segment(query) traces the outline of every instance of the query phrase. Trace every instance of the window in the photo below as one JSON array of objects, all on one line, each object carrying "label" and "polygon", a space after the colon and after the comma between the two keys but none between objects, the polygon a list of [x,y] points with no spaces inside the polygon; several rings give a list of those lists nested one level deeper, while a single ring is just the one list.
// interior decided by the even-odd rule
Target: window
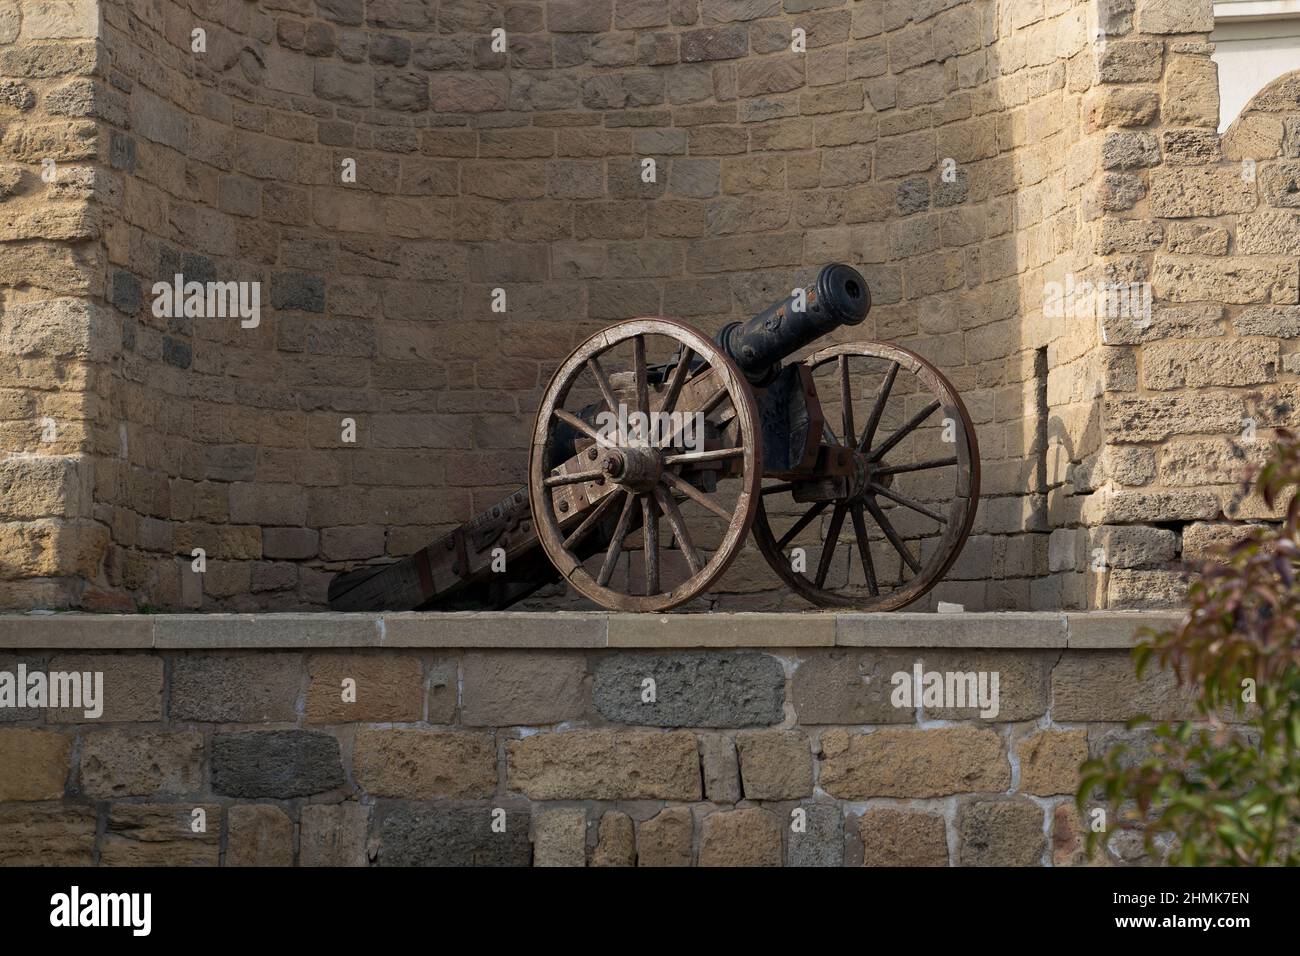
[{"label": "window", "polygon": [[1300,0],[1218,0],[1214,3],[1215,27],[1210,39],[1217,47],[1212,59],[1218,64],[1220,95],[1220,133],[1227,128],[1256,94],[1275,79],[1291,71],[1300,70]]}]

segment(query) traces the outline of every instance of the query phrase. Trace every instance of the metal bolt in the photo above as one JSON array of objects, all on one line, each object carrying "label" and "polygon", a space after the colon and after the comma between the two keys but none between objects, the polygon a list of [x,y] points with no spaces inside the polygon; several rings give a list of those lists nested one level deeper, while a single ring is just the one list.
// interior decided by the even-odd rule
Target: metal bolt
[{"label": "metal bolt", "polygon": [[563,500],[559,502],[558,509],[561,513],[569,511],[569,505],[567,501]]},{"label": "metal bolt", "polygon": [[588,457],[591,461],[597,459],[598,455],[598,451],[596,447],[592,446],[588,451]]}]

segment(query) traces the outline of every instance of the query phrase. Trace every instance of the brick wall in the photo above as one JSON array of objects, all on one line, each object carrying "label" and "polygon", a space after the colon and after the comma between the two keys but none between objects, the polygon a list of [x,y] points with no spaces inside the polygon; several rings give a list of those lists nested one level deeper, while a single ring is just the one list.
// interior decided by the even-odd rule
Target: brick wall
[{"label": "brick wall", "polygon": [[[0,601],[7,606],[317,608],[336,569],[402,556],[522,484],[533,410],[553,367],[585,335],[620,318],[663,312],[710,330],[769,304],[830,259],[849,261],[867,273],[877,305],[853,334],[913,347],[948,372],[973,413],[984,459],[984,499],[965,556],[928,601],[957,600],[970,609],[1126,606],[1169,601],[1177,561],[1220,533],[1229,441],[1247,394],[1288,386],[1277,338],[1291,336],[1295,249],[1288,245],[1294,86],[1279,86],[1259,112],[1279,128],[1216,139],[1207,115],[1218,93],[1204,44],[1210,0],[1095,4],[1082,0],[590,0],[292,0],[141,4],[0,2],[0,117],[7,121],[0,193],[7,215],[0,245],[4,442]],[[1154,326],[1141,334],[1043,316],[1044,285],[1064,278],[1152,278],[1158,300]],[[188,279],[261,283],[262,322],[154,316],[152,286],[181,272]],[[752,551],[717,588],[712,608],[796,606]],[[1270,134],[1277,147],[1247,199],[1220,181]],[[1195,310],[1230,299],[1214,330],[1241,332],[1250,350],[1215,350]],[[1235,216],[1274,204],[1240,235]],[[657,160],[657,182],[640,182],[643,158]],[[806,31],[807,53],[788,50],[794,28]],[[507,313],[490,310],[495,288],[507,291]],[[54,183],[40,180],[43,159],[59,164]],[[190,571],[194,548],[207,554],[204,574]],[[507,52],[492,51],[494,28],[506,30]],[[1108,43],[1090,42],[1099,9]],[[1090,570],[1096,547],[1109,555],[1105,571]],[[343,440],[344,418],[356,421],[356,443]]]},{"label": "brick wall", "polygon": [[[106,711],[98,721],[63,712],[0,710],[0,863],[361,865],[1074,865],[1084,862],[1082,828],[1073,800],[1079,762],[1122,739],[1144,746],[1123,722],[1142,712],[1158,718],[1194,715],[1190,700],[1165,673],[1137,683],[1127,651],[821,648],[773,650],[338,650],[92,652],[39,650],[4,652],[0,669],[99,670],[105,674]],[[901,709],[890,703],[891,675],[921,661],[926,670],[998,671],[1001,711],[986,721],[970,710]],[[1118,841],[1110,862],[1143,862],[1141,844]],[[655,680],[655,702],[642,703],[646,677]],[[341,701],[346,679],[355,681],[355,703]]]}]

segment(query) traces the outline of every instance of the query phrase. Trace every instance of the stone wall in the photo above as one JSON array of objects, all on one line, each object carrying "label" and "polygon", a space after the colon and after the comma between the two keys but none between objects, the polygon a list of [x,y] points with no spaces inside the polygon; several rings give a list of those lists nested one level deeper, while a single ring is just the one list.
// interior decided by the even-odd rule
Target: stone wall
[{"label": "stone wall", "polygon": [[94,117],[94,75],[102,68],[97,5],[90,3],[20,4],[7,0],[0,4],[0,282],[0,542],[0,605],[10,607],[97,605],[102,592],[86,582],[102,582],[110,531],[94,512],[92,434],[104,400],[102,371],[117,353],[116,321],[104,311],[103,211],[91,201],[97,192],[113,188],[99,162],[100,128]]},{"label": "stone wall", "polygon": [[[947,372],[971,409],[983,452],[983,499],[965,555],[932,596],[974,609],[1142,606],[1174,599],[1179,565],[1261,510],[1231,506],[1231,477],[1264,443],[1234,453],[1231,439],[1251,417],[1263,436],[1294,413],[1286,351],[1295,323],[1295,81],[1279,82],[1220,143],[1213,130],[1217,85],[1206,45],[1211,0],[250,0],[212,3],[0,0],[0,205],[0,437],[0,604],[13,607],[319,608],[335,570],[407,554],[522,483],[534,408],[553,367],[574,343],[605,324],[641,314],[674,314],[709,331],[763,307],[834,258],[865,271],[877,305],[853,334],[911,346]],[[1066,281],[1152,281],[1157,311],[1144,328],[1045,315],[1045,286]],[[186,279],[261,283],[261,322],[154,315],[154,282]],[[717,587],[709,608],[775,607],[795,604],[752,550]],[[1257,158],[1257,179],[1242,186],[1241,159]],[[806,31],[807,53],[789,52],[794,29]],[[656,182],[640,182],[644,158],[657,161]],[[508,294],[505,314],[490,310],[496,288]],[[195,547],[206,553],[206,571],[190,571]],[[505,30],[506,52],[492,50],[492,30]]]},{"label": "stone wall", "polygon": [[[0,710],[0,863],[371,865],[1074,865],[1084,862],[1083,836],[1073,799],[1080,761],[1122,739],[1142,743],[1123,723],[1142,712],[1157,718],[1193,715],[1190,699],[1164,672],[1136,682],[1127,646],[1140,619],[1023,615],[896,615],[885,629],[868,615],[805,616],[794,647],[788,615],[722,615],[708,628],[664,624],[657,617],[523,614],[149,618],[0,619],[0,670],[102,671],[106,704],[99,720],[61,711]],[[983,719],[973,708],[895,707],[891,676],[923,670],[998,673],[998,713]],[[1140,844],[1118,842],[1109,863],[1143,862]],[[348,680],[355,682],[354,702],[343,701]]]},{"label": "stone wall", "polygon": [[[946,369],[967,399],[983,439],[986,498],[968,554],[939,594],[972,607],[1029,607],[1030,581],[1046,563],[1038,399],[1045,374],[1020,330],[1021,260],[1052,261],[1068,237],[1063,161],[1072,134],[1061,110],[1067,65],[1087,54],[1076,3],[1055,3],[1045,16],[1012,15],[989,0],[930,5],[712,0],[573,3],[232,3],[107,5],[85,40],[19,40],[10,52],[89,50],[95,57],[75,86],[91,162],[77,171],[95,184],[78,208],[102,224],[85,244],[95,261],[76,306],[108,348],[94,356],[95,390],[82,401],[77,515],[89,520],[79,575],[50,592],[46,567],[14,569],[28,580],[11,605],[319,607],[332,570],[406,553],[521,483],[533,407],[554,363],[581,337],[616,319],[662,311],[710,329],[763,307],[829,259],[852,261],[869,275],[877,309],[857,334],[908,344]],[[266,315],[255,330],[224,320],[153,316],[151,286],[179,271],[189,279],[261,282]],[[763,606],[787,599],[753,552],[722,585],[718,606]],[[639,159],[660,164],[657,183],[639,182]],[[509,53],[491,53],[490,29],[507,30]],[[808,53],[788,52],[794,28],[807,31]],[[490,312],[490,291],[507,290],[506,315]],[[189,572],[194,547],[208,556],[202,577]],[[355,446],[342,441],[343,418],[359,423]],[[341,182],[341,163],[356,160],[356,182]],[[54,95],[23,78],[41,107]],[[194,28],[206,30],[206,50],[192,51]]]},{"label": "stone wall", "polygon": [[1095,259],[1089,277],[1103,283],[1149,282],[1154,306],[1149,316],[1101,315],[1099,374],[1092,384],[1105,393],[1092,428],[1100,437],[1078,455],[1061,442],[1052,447],[1050,579],[1063,607],[1169,607],[1181,598],[1183,563],[1200,564],[1217,545],[1241,538],[1252,522],[1280,516],[1241,490],[1242,473],[1267,454],[1274,426],[1296,427],[1300,393],[1295,352],[1300,315],[1300,73],[1288,74],[1261,91],[1220,138],[1217,73],[1206,38],[1213,25],[1211,3],[1194,0],[1104,4],[1105,42],[1098,45],[1100,81],[1084,101],[1081,152],[1097,170],[1089,185],[1087,215]]}]

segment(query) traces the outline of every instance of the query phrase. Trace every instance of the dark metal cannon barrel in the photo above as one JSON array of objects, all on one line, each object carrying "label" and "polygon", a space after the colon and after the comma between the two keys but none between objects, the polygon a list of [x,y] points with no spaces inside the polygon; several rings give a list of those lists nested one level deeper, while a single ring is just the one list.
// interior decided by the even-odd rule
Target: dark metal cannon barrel
[{"label": "dark metal cannon barrel", "polygon": [[825,266],[810,286],[792,291],[791,295],[746,322],[733,322],[718,332],[717,341],[755,386],[766,385],[777,373],[783,358],[843,325],[856,325],[862,322],[870,310],[871,300],[867,283],[861,274],[848,265],[836,263]]}]

